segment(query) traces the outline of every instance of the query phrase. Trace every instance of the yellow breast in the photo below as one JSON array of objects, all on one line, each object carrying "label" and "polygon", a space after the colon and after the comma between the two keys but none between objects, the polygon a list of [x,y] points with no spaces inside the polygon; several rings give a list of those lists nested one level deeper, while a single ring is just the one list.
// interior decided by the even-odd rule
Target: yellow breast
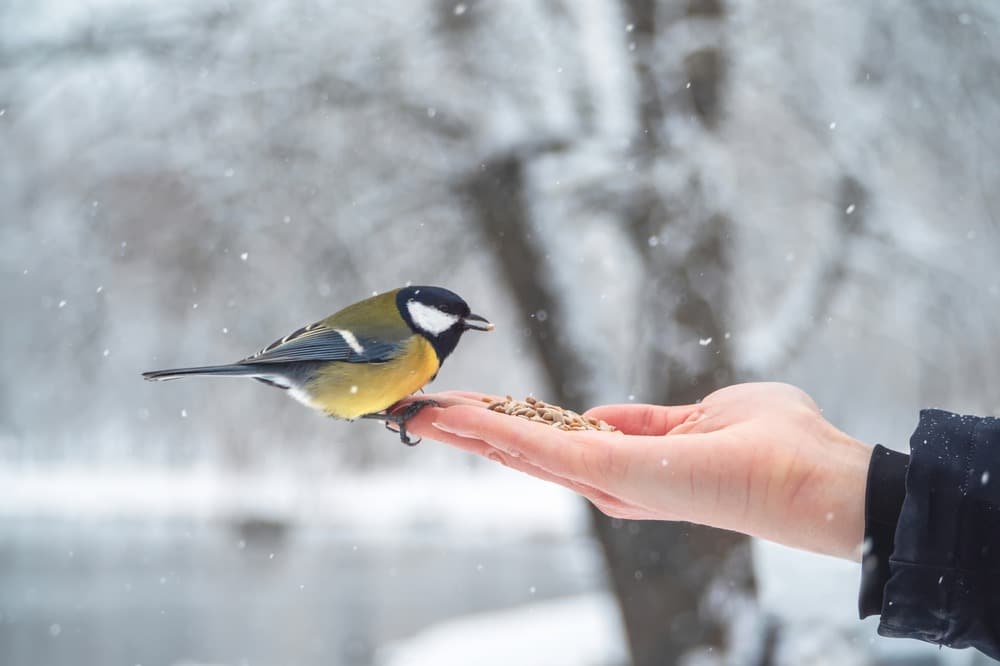
[{"label": "yellow breast", "polygon": [[364,415],[382,411],[420,389],[435,376],[439,368],[439,362],[433,348],[425,338],[415,335],[409,341],[401,354],[390,362],[368,364],[340,362],[329,363],[306,387],[310,405],[338,418],[354,419]]}]

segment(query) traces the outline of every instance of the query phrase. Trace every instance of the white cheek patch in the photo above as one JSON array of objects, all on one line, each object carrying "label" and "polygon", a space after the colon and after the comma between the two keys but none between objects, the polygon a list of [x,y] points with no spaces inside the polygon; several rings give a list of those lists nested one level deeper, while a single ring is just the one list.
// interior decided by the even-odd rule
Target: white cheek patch
[{"label": "white cheek patch", "polygon": [[425,332],[436,336],[453,327],[459,320],[458,316],[443,311],[415,300],[411,300],[406,303],[409,314],[416,327]]},{"label": "white cheek patch", "polygon": [[364,348],[360,343],[355,335],[351,331],[343,329],[332,329],[343,338],[354,352],[360,355],[364,353]]}]

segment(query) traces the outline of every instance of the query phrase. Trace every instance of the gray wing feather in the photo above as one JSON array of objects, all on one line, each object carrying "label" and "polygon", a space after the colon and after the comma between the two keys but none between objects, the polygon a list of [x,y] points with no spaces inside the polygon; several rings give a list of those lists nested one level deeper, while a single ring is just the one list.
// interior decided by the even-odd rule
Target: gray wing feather
[{"label": "gray wing feather", "polygon": [[397,355],[406,340],[386,341],[354,335],[349,338],[337,330],[320,323],[316,323],[302,328],[283,338],[276,341],[256,354],[241,361],[241,363],[278,363],[312,361],[339,361],[355,363],[375,363],[389,361]]}]

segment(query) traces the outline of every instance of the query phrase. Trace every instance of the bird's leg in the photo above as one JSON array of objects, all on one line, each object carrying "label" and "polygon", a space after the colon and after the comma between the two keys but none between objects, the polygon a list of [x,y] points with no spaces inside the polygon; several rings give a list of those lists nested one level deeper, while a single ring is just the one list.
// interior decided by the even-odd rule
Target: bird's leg
[{"label": "bird's leg", "polygon": [[409,446],[414,446],[420,442],[420,439],[414,440],[410,439],[406,431],[406,423],[418,414],[424,407],[431,406],[439,406],[439,402],[429,399],[417,400],[408,404],[404,410],[397,415],[392,412],[394,406],[389,408],[384,412],[363,415],[361,418],[380,420],[384,421],[386,428],[392,430],[390,423],[394,424],[399,428],[398,432],[403,443]]}]

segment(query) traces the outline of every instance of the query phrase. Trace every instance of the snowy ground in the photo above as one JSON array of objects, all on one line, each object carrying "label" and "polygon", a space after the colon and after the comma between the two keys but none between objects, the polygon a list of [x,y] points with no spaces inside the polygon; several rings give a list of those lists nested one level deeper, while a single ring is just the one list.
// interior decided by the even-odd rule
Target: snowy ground
[{"label": "snowy ground", "polygon": [[[114,469],[9,467],[0,470],[0,530],[10,565],[0,578],[0,663],[99,664],[108,656],[124,663],[202,664],[279,663],[364,665],[489,663],[618,665],[624,663],[625,641],[614,600],[605,593],[599,551],[589,535],[585,504],[567,491],[498,468],[418,474],[393,471],[309,480],[282,473],[245,475],[135,467]],[[244,532],[248,520],[274,523],[272,533]],[[135,637],[130,643],[117,640],[123,632]]]},{"label": "snowy ground", "polygon": [[[375,579],[409,574],[409,552],[422,553],[420,543],[435,544],[430,552],[448,553],[462,570],[479,571],[469,547],[521,555],[521,547],[589,541],[586,504],[562,489],[519,476],[503,468],[485,468],[460,474],[432,471],[417,474],[388,471],[305,480],[283,473],[244,475],[138,467],[110,468],[0,468],[0,485],[4,490],[0,519],[67,521],[72,525],[106,525],[117,521],[138,526],[170,518],[212,524],[261,520],[305,528],[305,534],[330,535],[343,543],[335,559],[350,559],[360,543],[369,556],[383,551],[373,569]],[[544,589],[550,582],[542,568],[518,583],[520,595],[492,605],[481,599],[472,614],[439,612],[438,617],[397,629],[389,644],[376,641],[375,663],[381,666],[414,666],[470,663],[470,654],[478,664],[569,665],[611,666],[626,663],[624,634],[615,602],[600,586],[560,592]],[[758,542],[754,551],[763,611],[781,619],[782,631],[778,664],[853,664],[865,654],[896,663],[968,665],[977,663],[971,652],[941,651],[922,643],[877,638],[873,619],[860,624],[856,619],[857,565]],[[596,567],[593,550],[566,547],[555,565],[585,577]],[[42,625],[62,627],[64,641],[69,641],[73,621],[54,615],[53,623],[41,617]],[[386,604],[401,604],[408,588],[385,590]],[[460,579],[458,570],[425,583],[433,588]],[[209,558],[177,579],[192,585]],[[49,563],[65,578],[73,568],[73,559]],[[431,603],[416,586],[410,592],[415,609]],[[149,575],[178,569],[175,564],[156,564]],[[213,537],[181,540],[185,551]],[[35,570],[24,561],[13,568],[28,575]],[[496,562],[479,575],[501,575]],[[62,535],[51,542],[65,544],[81,538]],[[322,566],[311,574],[318,582],[326,577]],[[7,545],[18,540],[17,530],[6,533]],[[155,558],[156,543],[140,549]],[[306,570],[301,563],[290,567],[301,576]],[[441,590],[447,596],[462,595],[462,590]],[[312,543],[312,537],[294,542],[302,547]],[[101,546],[102,559],[115,549]],[[124,577],[149,578],[143,571]],[[238,575],[258,575],[250,568]],[[284,588],[272,581],[278,595]]]},{"label": "snowy ground", "polygon": [[306,480],[287,474],[236,475],[216,469],[186,470],[145,467],[118,467],[96,472],[93,468],[6,468],[0,468],[0,488],[4,488],[4,500],[0,505],[0,516],[33,516],[152,519],[171,517],[206,519],[262,519],[289,523],[324,524],[353,531],[366,538],[399,538],[403,533],[431,531],[459,535],[464,539],[502,535],[520,538],[568,538],[588,533],[586,506],[574,495],[554,485],[544,484],[501,468],[461,472],[383,472],[337,476],[322,480]]},{"label": "snowy ground", "polygon": [[377,656],[378,666],[445,666],[474,663],[480,666],[614,666],[628,663],[622,623],[615,599],[609,594],[597,593],[542,602],[499,612],[479,614],[443,623],[422,632],[410,639],[393,644],[380,651]]}]

